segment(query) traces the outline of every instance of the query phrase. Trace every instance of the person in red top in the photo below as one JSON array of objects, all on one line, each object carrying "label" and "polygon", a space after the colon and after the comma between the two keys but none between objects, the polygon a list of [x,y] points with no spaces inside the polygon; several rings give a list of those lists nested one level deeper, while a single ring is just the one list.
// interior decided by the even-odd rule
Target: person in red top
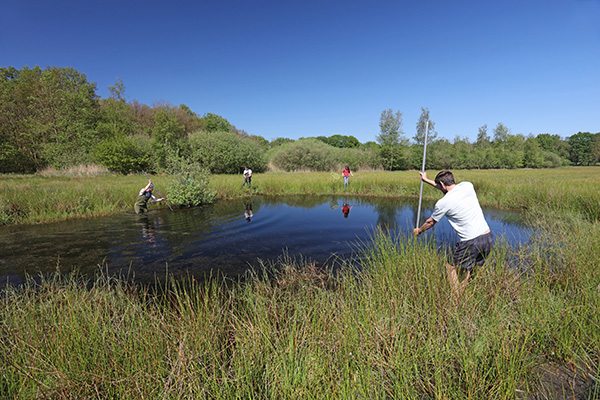
[{"label": "person in red top", "polygon": [[349,182],[349,178],[350,176],[354,176],[352,173],[348,164],[346,164],[342,172],[342,174],[344,178],[344,189],[346,189]]}]

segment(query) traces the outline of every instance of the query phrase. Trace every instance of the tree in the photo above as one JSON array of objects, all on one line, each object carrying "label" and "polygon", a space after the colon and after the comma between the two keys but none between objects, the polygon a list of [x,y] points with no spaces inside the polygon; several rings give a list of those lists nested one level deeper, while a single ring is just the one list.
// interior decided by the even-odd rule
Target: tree
[{"label": "tree", "polygon": [[524,149],[523,162],[523,166],[529,168],[542,168],[544,164],[544,158],[543,151],[540,145],[538,140],[531,135],[525,140]]},{"label": "tree", "polygon": [[294,142],[294,140],[292,139],[280,137],[275,139],[274,139],[270,142],[269,147],[271,149],[278,147],[286,143]]},{"label": "tree", "polygon": [[413,138],[417,145],[423,146],[425,141],[425,132],[427,124],[427,121],[429,121],[428,132],[428,140],[433,142],[437,137],[437,133],[435,129],[435,122],[430,119],[429,112],[428,108],[421,107],[422,112],[416,125],[416,133]]},{"label": "tree", "polygon": [[508,128],[501,123],[500,124],[499,122],[494,130],[494,142],[499,143],[504,142],[508,139],[510,132]]},{"label": "tree", "polygon": [[250,138],[242,136],[232,132],[213,132],[199,131],[189,135],[190,150],[190,160],[212,173],[227,173],[229,174],[241,172],[245,165],[249,165],[254,172],[260,172],[266,169],[265,153],[258,142]]},{"label": "tree", "polygon": [[185,129],[184,125],[179,123],[174,109],[165,107],[160,110],[156,113],[152,141],[152,149],[154,150],[158,166],[162,168],[166,168],[168,164],[168,159],[172,157],[179,157],[184,155],[182,153],[185,148]]},{"label": "tree", "polygon": [[97,131],[100,136],[107,139],[111,138],[122,137],[133,133],[137,127],[133,117],[132,109],[126,102],[124,94],[125,92],[125,86],[120,78],[117,78],[114,86],[108,86],[111,96],[100,101],[101,110],[100,121],[98,122]]},{"label": "tree", "polygon": [[40,164],[39,156],[42,140],[41,135],[31,129],[31,116],[30,105],[40,78],[42,71],[38,66],[32,69],[25,67],[21,70],[11,67],[6,68],[0,68],[0,173],[13,172],[34,172]]},{"label": "tree", "polygon": [[201,118],[204,122],[205,128],[207,132],[230,132],[232,125],[224,118],[216,114],[211,113],[207,113]]},{"label": "tree", "polygon": [[29,172],[50,164],[56,167],[62,167],[79,163],[91,162],[90,149],[99,141],[95,128],[98,110],[98,98],[95,83],[88,82],[87,77],[73,68],[48,67],[44,70],[36,66],[33,70],[25,67],[21,70],[11,67],[0,70],[0,138],[3,143],[0,156],[0,169],[9,169],[14,172]]},{"label": "tree", "polygon": [[384,144],[391,145],[396,145],[400,143],[400,135],[405,133],[402,130],[402,114],[399,110],[394,114],[393,109],[390,109],[382,111],[379,124],[380,130],[380,134],[376,136],[376,139],[379,144],[383,146]]},{"label": "tree", "polygon": [[594,135],[589,132],[578,132],[578,133],[567,138],[571,148],[570,159],[575,165],[581,165],[585,166],[590,165],[594,165],[596,161],[593,152],[594,140],[598,134]]},{"label": "tree", "polygon": [[402,124],[402,113],[398,110],[395,114],[391,109],[382,111],[379,124],[380,128],[380,134],[376,136],[376,140],[381,146],[380,152],[384,168],[391,170],[404,168],[406,166],[402,154],[402,150],[400,140],[400,135],[405,133],[401,130]]},{"label": "tree", "polygon": [[482,148],[487,148],[489,145],[491,140],[487,132],[487,124],[484,124],[484,125],[478,128],[478,132],[476,142],[477,147]]}]

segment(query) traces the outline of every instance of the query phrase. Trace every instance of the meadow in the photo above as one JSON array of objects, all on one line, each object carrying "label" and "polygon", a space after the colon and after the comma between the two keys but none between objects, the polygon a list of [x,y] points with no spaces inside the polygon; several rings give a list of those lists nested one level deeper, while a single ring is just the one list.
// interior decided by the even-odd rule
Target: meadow
[{"label": "meadow", "polygon": [[[393,240],[382,230],[364,250],[361,269],[339,263],[335,269],[321,269],[303,261],[285,257],[235,282],[218,276],[209,281],[172,281],[143,288],[124,278],[102,275],[88,281],[77,274],[57,274],[30,281],[23,287],[5,287],[0,298],[0,398],[214,398],[535,399],[559,398],[590,399],[600,398],[600,193],[600,169],[591,167],[550,170],[455,171],[456,181],[473,181],[482,203],[520,211],[539,234],[527,247],[513,249],[500,242],[457,300],[445,279],[444,262],[433,241],[406,237]],[[138,176],[89,178],[1,176],[2,213],[13,216],[4,206],[19,204],[23,216],[39,214],[22,222],[38,222],[115,212],[131,212],[133,199],[146,180]],[[252,193],[268,195],[299,193],[342,193],[342,179],[329,173],[268,173],[254,175]],[[357,172],[347,190],[353,194],[417,197],[419,192],[418,172]],[[247,196],[240,176],[211,176],[219,198]],[[61,216],[43,209],[63,200],[64,208],[84,193],[92,206],[86,211]],[[424,189],[424,196],[436,200],[441,194],[430,187]],[[100,201],[119,203],[113,208],[95,208]],[[153,178],[159,189],[170,177]]]},{"label": "meadow", "polygon": [[[34,175],[0,175],[0,224],[42,223],[74,218],[99,216],[132,211],[138,191],[146,185],[148,179],[143,175],[124,175],[100,173],[90,175],[81,172],[65,175],[56,174]],[[487,170],[455,170],[456,181],[468,180],[474,183],[481,203],[505,209],[549,211],[555,214],[576,212],[591,220],[600,220],[600,193],[597,188],[600,181],[600,170],[596,167],[572,167],[553,169]],[[262,174],[254,174],[252,190],[241,189],[243,178],[239,175],[211,175],[209,185],[217,191],[217,199],[229,199],[253,195],[336,194],[349,193],[354,195],[375,196],[418,197],[420,186],[417,171],[358,171],[345,191],[343,187],[343,180],[339,172],[270,172]],[[168,198],[167,186],[175,177],[159,175],[151,177],[159,192]],[[429,199],[438,199],[441,193],[425,184],[423,196]],[[432,179],[437,171],[430,171],[428,176]],[[166,204],[156,204],[150,207],[166,207]]]}]

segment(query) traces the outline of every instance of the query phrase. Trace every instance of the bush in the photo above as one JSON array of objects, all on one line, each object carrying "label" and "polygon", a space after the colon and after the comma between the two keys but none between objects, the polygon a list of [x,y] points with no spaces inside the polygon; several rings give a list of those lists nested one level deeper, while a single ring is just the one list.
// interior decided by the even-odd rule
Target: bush
[{"label": "bush", "polygon": [[271,161],[276,167],[285,171],[303,170],[322,171],[329,171],[336,166],[336,161],[333,156],[334,152],[334,148],[316,139],[301,139],[295,142],[286,143],[274,150],[271,157]]},{"label": "bush", "polygon": [[255,172],[263,172],[266,168],[266,160],[265,153],[260,144],[249,138],[241,136],[235,133],[225,132],[207,132],[201,131],[193,133],[189,137],[189,141],[191,152],[191,160],[212,173],[225,173],[229,174],[240,173],[243,169],[246,164]]},{"label": "bush", "polygon": [[93,164],[93,157],[89,152],[75,144],[65,143],[45,143],[42,147],[41,154],[43,158],[48,165],[57,169],[64,169],[78,165],[86,165]]},{"label": "bush", "polygon": [[364,148],[354,149],[356,148],[334,148],[332,154],[336,169],[342,169],[344,165],[348,164],[353,171],[363,169],[381,169],[381,161],[376,150]]},{"label": "bush", "polygon": [[189,163],[184,159],[180,159],[178,171],[173,171],[176,179],[168,185],[169,201],[175,205],[180,206],[195,206],[210,203],[214,201],[216,194],[216,190],[209,188],[209,172],[205,169],[201,168],[198,164],[193,163]]},{"label": "bush", "polygon": [[24,172],[26,173],[35,172],[36,168],[36,163],[31,157],[26,155],[23,151],[8,143],[0,143],[0,173],[7,173]]},{"label": "bush", "polygon": [[150,155],[139,146],[137,146],[135,141],[129,137],[120,137],[107,140],[100,143],[95,150],[95,156],[98,162],[110,170],[124,174],[141,170],[146,169],[150,162]]}]

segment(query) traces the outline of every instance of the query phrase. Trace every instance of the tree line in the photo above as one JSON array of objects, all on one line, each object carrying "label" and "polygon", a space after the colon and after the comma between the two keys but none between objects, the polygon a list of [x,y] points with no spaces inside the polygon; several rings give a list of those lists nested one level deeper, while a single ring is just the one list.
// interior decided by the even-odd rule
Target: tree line
[{"label": "tree line", "polygon": [[333,170],[346,163],[356,168],[396,170],[421,168],[426,125],[428,130],[427,169],[546,168],[567,165],[597,165],[600,161],[600,133],[578,132],[567,138],[548,133],[533,135],[511,134],[509,129],[500,122],[489,134],[487,124],[479,128],[476,141],[458,137],[452,141],[437,137],[435,126],[427,108],[423,108],[413,138],[408,138],[403,128],[402,112],[389,109],[381,112],[376,141],[362,143],[352,136],[337,134],[330,136],[309,136],[296,140],[280,137],[269,141],[260,135],[251,135],[233,125],[224,117],[208,112],[201,116],[183,104],[176,106],[165,103],[149,105],[125,100],[125,84],[119,79],[109,88],[109,98],[100,98],[95,83],[88,81],[86,75],[70,67],[30,68],[0,68],[0,173],[33,173],[48,167],[59,169],[77,165],[100,164],[115,172],[126,173],[142,170],[173,172],[202,169],[212,173],[238,173],[248,164],[257,173],[268,169],[293,170]]}]

